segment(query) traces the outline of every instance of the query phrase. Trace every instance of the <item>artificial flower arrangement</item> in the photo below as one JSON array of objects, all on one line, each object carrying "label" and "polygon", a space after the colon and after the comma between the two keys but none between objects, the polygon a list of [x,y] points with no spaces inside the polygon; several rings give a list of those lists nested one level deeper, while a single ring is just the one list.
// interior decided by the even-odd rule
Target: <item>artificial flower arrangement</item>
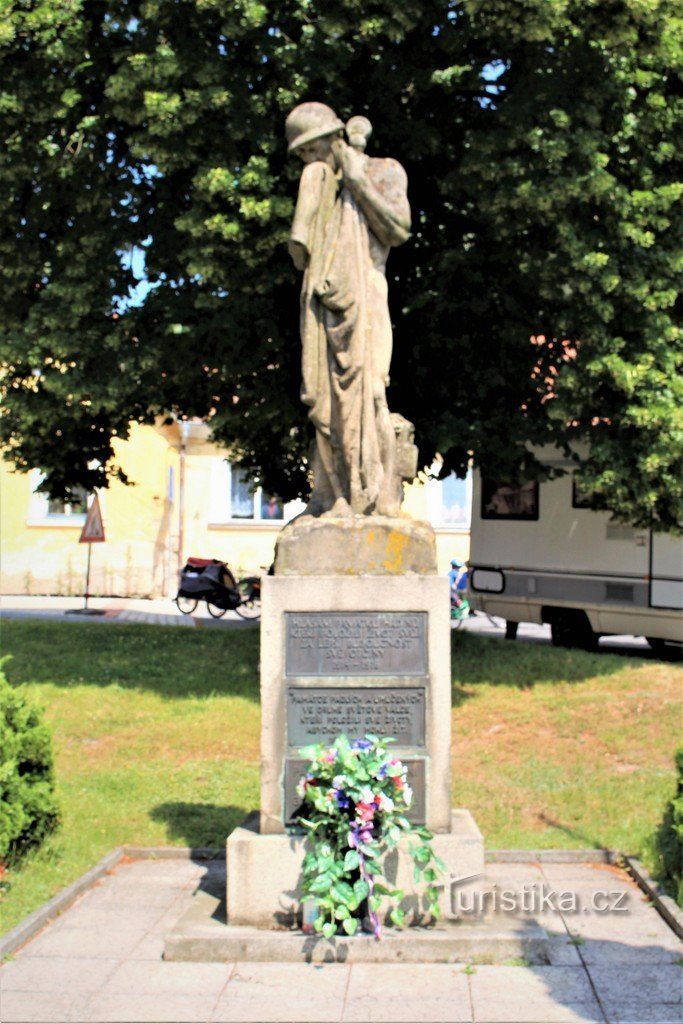
[{"label": "artificial flower arrangement", "polygon": [[[410,837],[409,852],[412,858],[414,882],[425,881],[426,911],[434,917],[439,915],[437,879],[444,866],[431,848],[432,833],[425,827],[412,825],[406,815],[412,801],[412,792],[407,782],[407,767],[388,753],[388,745],[394,741],[367,734],[365,738],[351,741],[344,735],[339,735],[330,747],[320,744],[304,748],[300,754],[311,762],[296,791],[302,800],[300,823],[307,832],[310,842],[303,864],[302,896],[305,901],[314,900],[317,907],[314,930],[329,939],[341,928],[349,936],[355,935],[365,917],[369,918],[376,938],[380,939],[381,929],[378,912],[383,897],[389,897],[397,905],[404,897],[402,890],[389,887],[382,878],[381,855],[394,848],[402,836]],[[391,922],[399,927],[404,924],[404,912],[395,904],[390,914]]]}]

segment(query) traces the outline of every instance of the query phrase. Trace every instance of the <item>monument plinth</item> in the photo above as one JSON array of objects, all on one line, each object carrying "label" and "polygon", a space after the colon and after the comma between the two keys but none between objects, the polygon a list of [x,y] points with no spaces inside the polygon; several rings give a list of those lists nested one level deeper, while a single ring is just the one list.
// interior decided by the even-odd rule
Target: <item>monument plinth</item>
[{"label": "monument plinth", "polygon": [[[433,533],[429,524],[369,517],[346,520],[323,517],[312,522],[300,521],[282,531],[275,575],[263,579],[261,641],[261,792],[259,813],[232,834],[227,843],[227,921],[264,928],[296,926],[299,912],[301,867],[305,840],[296,822],[301,805],[295,789],[307,766],[299,751],[310,744],[330,741],[343,732],[352,739],[371,733],[396,739],[391,751],[407,765],[414,796],[409,818],[435,832],[434,849],[454,875],[473,875],[484,869],[483,839],[468,812],[451,810],[451,719],[450,608],[448,579],[436,576]],[[419,887],[412,882],[412,863],[405,843],[385,863],[386,878],[406,892],[402,906],[411,924],[424,924]],[[414,548],[404,547],[403,572],[384,554],[394,531],[405,529],[400,535],[419,538]],[[445,917],[449,912],[450,889],[446,883],[441,906]],[[324,571],[334,558],[338,573]],[[329,558],[317,559],[314,551],[329,552]],[[341,544],[340,536],[353,537],[354,543]],[[367,571],[358,573],[355,557]]]}]

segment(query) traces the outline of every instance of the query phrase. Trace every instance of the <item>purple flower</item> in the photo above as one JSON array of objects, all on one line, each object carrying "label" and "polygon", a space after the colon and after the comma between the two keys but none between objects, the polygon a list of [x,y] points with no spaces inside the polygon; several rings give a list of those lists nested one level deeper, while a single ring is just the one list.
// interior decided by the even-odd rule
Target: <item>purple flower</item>
[{"label": "purple flower", "polygon": [[339,809],[348,809],[350,802],[348,797],[346,793],[341,790],[337,790],[337,805]]},{"label": "purple flower", "polygon": [[361,739],[357,739],[352,742],[351,749],[355,751],[362,751],[366,750],[371,749],[372,745],[372,741]]}]

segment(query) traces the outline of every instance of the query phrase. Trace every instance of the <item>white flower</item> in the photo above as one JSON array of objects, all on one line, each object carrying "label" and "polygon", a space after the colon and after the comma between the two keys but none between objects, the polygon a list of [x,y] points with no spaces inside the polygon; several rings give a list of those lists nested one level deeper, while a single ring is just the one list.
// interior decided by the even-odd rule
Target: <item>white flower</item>
[{"label": "white flower", "polygon": [[361,793],[360,802],[367,804],[372,804],[374,800],[374,795],[370,787],[366,786],[362,788]]},{"label": "white flower", "polygon": [[394,801],[383,793],[379,793],[379,809],[382,811],[386,811],[388,812],[394,809]]},{"label": "white flower", "polygon": [[411,787],[406,784],[402,791],[406,806],[410,807],[412,803],[413,792]]},{"label": "white flower", "polygon": [[332,784],[335,789],[343,789],[347,783],[347,779],[345,775],[341,774],[334,777],[332,781]]}]

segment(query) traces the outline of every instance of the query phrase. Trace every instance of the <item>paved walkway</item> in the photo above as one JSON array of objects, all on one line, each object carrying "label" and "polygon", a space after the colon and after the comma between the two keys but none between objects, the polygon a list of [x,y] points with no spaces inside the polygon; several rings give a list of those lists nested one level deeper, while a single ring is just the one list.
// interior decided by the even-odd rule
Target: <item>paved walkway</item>
[{"label": "paved walkway", "polygon": [[[500,965],[378,965],[247,963],[176,963],[162,961],[164,936],[185,910],[196,888],[215,885],[225,865],[216,861],[208,865],[176,860],[151,860],[123,863],[0,968],[0,1020],[5,1024],[30,1021],[122,1024],[126,1022],[362,1022],[468,1022],[478,1024],[598,1022],[602,1024],[682,1024],[681,944],[626,874],[611,866],[490,864],[487,881],[509,890],[545,886],[545,891],[574,893],[580,909],[542,912],[539,920],[552,933],[550,966]],[[598,904],[619,902],[619,911],[597,912],[594,894],[601,893]]]},{"label": "paved walkway", "polygon": [[[0,601],[0,618],[30,618],[101,623],[142,623],[166,626],[225,628],[249,625],[232,610],[218,621],[210,616],[203,602],[192,616],[182,615],[171,598],[152,599],[118,598],[91,598],[88,603],[90,609],[102,613],[90,616],[82,613],[83,598],[24,596],[1,596]],[[600,639],[600,650],[648,658],[655,657],[644,638],[629,636],[613,636]],[[491,619],[479,613],[465,620],[461,628],[487,636],[504,637],[505,624],[503,619]],[[518,642],[550,644],[550,626],[525,623],[519,626]]]}]

